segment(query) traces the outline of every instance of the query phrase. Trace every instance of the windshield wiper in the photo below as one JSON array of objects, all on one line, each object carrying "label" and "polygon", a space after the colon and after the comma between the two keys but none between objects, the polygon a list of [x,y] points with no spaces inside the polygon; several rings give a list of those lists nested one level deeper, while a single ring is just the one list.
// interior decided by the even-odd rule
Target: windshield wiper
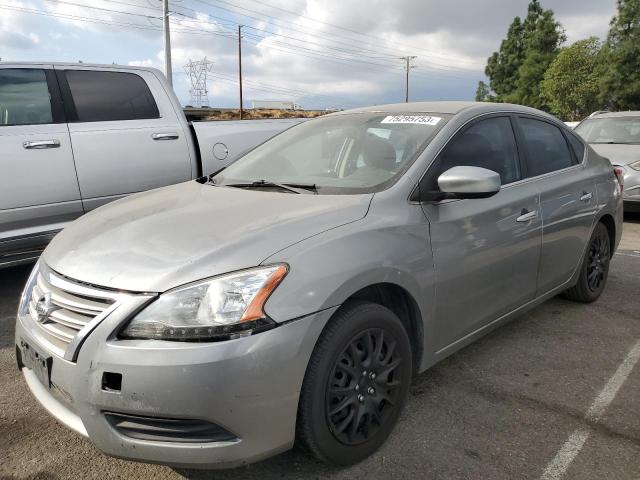
[{"label": "windshield wiper", "polygon": [[317,189],[315,185],[298,184],[278,183],[262,180],[246,183],[237,183],[223,184],[226,186],[240,188],[277,188],[299,194],[317,193]]}]

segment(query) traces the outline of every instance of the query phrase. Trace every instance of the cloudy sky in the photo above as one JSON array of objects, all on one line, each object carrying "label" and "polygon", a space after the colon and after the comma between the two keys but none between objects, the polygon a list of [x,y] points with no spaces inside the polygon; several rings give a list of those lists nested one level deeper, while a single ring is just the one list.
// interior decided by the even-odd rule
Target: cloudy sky
[{"label": "cloudy sky", "polygon": [[[294,100],[308,108],[343,107],[404,101],[404,74],[402,56],[416,54],[415,69],[411,70],[411,100],[473,99],[478,79],[482,79],[486,59],[498,46],[514,16],[526,16],[527,0],[173,0],[170,4],[171,16],[174,87],[183,104],[189,103],[189,79],[184,70],[186,62],[207,57],[213,64],[209,85],[209,105],[235,106],[237,102],[237,25],[243,24],[243,61],[245,84],[245,107],[254,99]],[[163,52],[161,22],[161,2],[157,0],[0,0],[0,57],[4,61],[75,61],[155,66],[163,70]],[[543,7],[553,9],[566,31],[569,43],[593,35],[604,38],[615,9],[615,0],[542,0]]]}]

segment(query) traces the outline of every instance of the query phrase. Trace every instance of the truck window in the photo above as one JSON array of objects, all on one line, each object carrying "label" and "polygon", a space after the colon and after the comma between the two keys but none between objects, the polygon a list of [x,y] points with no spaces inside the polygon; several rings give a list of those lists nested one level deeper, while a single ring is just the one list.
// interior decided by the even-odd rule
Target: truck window
[{"label": "truck window", "polygon": [[0,125],[21,125],[53,123],[52,109],[45,71],[41,69],[0,69]]},{"label": "truck window", "polygon": [[66,75],[77,114],[77,122],[115,121],[159,118],[159,112],[154,99],[146,83],[139,75],[121,72],[66,70]]}]

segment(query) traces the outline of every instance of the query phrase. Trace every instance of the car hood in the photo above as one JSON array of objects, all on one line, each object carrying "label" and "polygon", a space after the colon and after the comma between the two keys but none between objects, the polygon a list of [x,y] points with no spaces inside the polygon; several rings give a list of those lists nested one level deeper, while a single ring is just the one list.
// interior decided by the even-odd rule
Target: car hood
[{"label": "car hood", "polygon": [[640,160],[640,145],[610,144],[590,144],[591,147],[600,155],[610,160],[612,164],[623,165],[627,165]]},{"label": "car hood", "polygon": [[312,195],[250,190],[228,187],[205,185],[192,181],[132,196],[109,204],[85,215],[58,234],[43,253],[44,262],[58,272],[70,278],[100,286],[133,291],[161,292],[176,286],[227,272],[256,266],[276,252],[311,236],[365,217],[373,195]]}]

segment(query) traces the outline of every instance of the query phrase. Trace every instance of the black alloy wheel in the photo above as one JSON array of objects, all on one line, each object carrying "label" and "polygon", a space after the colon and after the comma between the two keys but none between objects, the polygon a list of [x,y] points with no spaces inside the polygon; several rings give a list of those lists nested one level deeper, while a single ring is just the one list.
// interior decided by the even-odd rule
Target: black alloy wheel
[{"label": "black alloy wheel", "polygon": [[319,338],[309,361],[301,390],[296,428],[297,438],[311,453],[324,462],[335,465],[347,465],[357,463],[372,454],[383,444],[396,424],[407,396],[412,377],[413,363],[411,346],[405,326],[394,313],[382,305],[361,301],[352,301],[342,306],[328,322]]},{"label": "black alloy wheel", "polygon": [[571,300],[588,303],[594,301],[599,298],[605,288],[608,275],[612,251],[611,239],[607,227],[600,221],[595,227],[588,244],[582,263],[580,267],[579,276],[575,285],[563,293],[563,296]]},{"label": "black alloy wheel", "polygon": [[596,293],[600,289],[605,279],[605,273],[607,272],[610,255],[609,239],[607,235],[597,235],[592,240],[589,246],[587,265],[587,283],[590,290]]},{"label": "black alloy wheel", "polygon": [[396,348],[397,343],[387,331],[386,338],[384,329],[368,329],[351,339],[338,358],[329,377],[326,399],[326,413],[332,434],[341,442],[347,445],[357,445],[367,441],[376,434],[387,419],[398,399],[403,380],[399,368],[403,360]]}]

